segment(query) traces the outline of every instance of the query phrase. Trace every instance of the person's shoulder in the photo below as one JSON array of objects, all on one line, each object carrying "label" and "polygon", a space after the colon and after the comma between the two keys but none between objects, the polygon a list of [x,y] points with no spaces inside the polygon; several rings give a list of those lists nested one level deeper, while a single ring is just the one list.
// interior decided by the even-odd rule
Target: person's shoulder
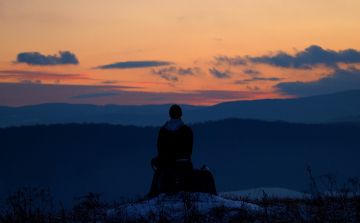
[{"label": "person's shoulder", "polygon": [[165,126],[162,126],[159,131],[160,132],[168,131]]},{"label": "person's shoulder", "polygon": [[184,124],[181,128],[181,129],[185,131],[189,131],[190,132],[191,131],[192,133],[192,130],[189,126]]}]

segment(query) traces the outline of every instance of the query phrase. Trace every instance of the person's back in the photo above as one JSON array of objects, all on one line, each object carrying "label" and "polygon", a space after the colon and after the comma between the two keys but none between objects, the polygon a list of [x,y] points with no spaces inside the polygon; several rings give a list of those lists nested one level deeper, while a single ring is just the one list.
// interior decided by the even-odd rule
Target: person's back
[{"label": "person's back", "polygon": [[181,159],[186,159],[190,161],[193,147],[193,133],[190,127],[184,124],[181,119],[182,113],[181,108],[177,105],[173,105],[170,109],[169,114],[171,118],[160,130],[157,142],[158,155],[166,157],[173,161]]},{"label": "person's back", "polygon": [[181,108],[177,105],[173,105],[170,109],[169,114],[171,119],[160,129],[157,144],[158,156],[152,159],[151,163],[152,167],[155,172],[148,196],[151,197],[156,196],[161,193],[164,193],[168,195],[175,194],[180,191],[196,192],[209,193],[215,195],[217,194],[213,177],[210,171],[204,168],[205,169],[198,170],[194,169],[191,160],[193,145],[193,133],[190,127],[186,126],[181,119],[182,113]]}]

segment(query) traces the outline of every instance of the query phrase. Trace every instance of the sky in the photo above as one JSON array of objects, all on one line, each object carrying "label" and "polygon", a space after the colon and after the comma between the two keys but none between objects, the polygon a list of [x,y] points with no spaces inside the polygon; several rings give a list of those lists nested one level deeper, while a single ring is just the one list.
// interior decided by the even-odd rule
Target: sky
[{"label": "sky", "polygon": [[0,106],[19,106],[51,103],[140,105],[173,103],[199,105],[212,105],[227,101],[303,97],[333,93],[360,88],[360,0],[275,0],[150,0],[64,0],[60,1],[52,0],[0,0]]}]

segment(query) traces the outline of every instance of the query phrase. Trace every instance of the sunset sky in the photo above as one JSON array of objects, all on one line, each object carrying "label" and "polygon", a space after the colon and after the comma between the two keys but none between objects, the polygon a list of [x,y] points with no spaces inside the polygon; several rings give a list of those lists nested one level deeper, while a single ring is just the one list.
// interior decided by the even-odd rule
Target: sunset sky
[{"label": "sunset sky", "polygon": [[353,89],[360,89],[360,0],[167,0],[30,0],[0,0],[0,106],[19,106],[46,103],[71,103],[135,105],[175,103],[199,105],[212,105],[226,101],[300,97],[333,93]]}]

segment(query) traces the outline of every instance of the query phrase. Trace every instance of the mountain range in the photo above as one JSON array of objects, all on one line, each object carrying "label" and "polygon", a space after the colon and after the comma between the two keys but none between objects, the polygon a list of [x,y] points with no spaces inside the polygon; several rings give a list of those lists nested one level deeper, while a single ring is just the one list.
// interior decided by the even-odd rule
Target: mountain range
[{"label": "mountain range", "polygon": [[[273,121],[279,121],[310,123],[339,122],[359,122],[360,112],[360,90],[352,90],[333,94],[291,99],[273,99],[246,101],[240,101],[226,102],[211,106],[203,106],[181,105],[183,112],[183,120],[187,123],[193,123],[230,118],[255,119]],[[48,103],[50,104],[45,104],[17,107],[0,106],[0,127],[46,124],[79,123],[101,123],[146,126],[160,126],[169,119],[168,112],[170,104],[156,105],[129,106],[119,105],[107,105],[101,106],[85,104]]]}]

